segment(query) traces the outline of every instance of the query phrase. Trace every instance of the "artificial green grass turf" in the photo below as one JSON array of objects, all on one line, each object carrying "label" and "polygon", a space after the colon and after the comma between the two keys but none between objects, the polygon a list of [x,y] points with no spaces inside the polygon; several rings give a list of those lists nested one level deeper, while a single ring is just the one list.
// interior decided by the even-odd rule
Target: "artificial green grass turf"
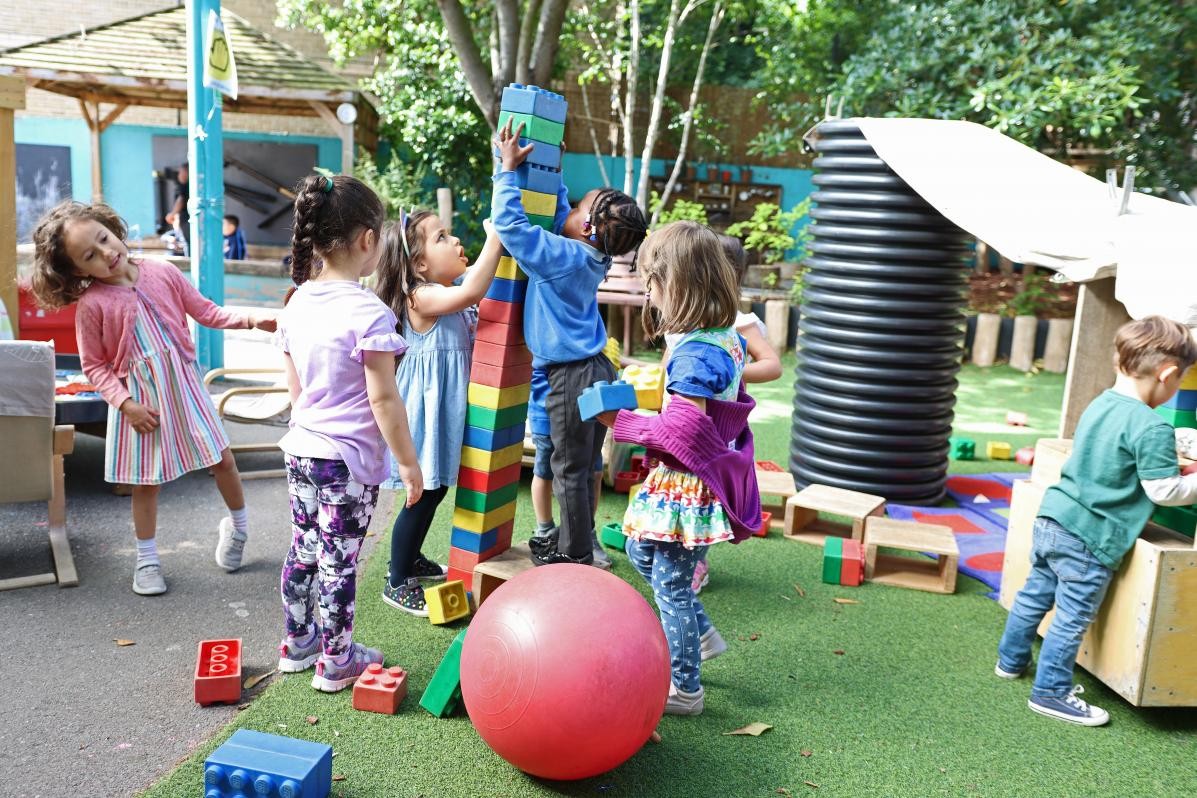
[{"label": "artificial green grass turf", "polygon": [[[1197,788],[1192,762],[1197,750],[1197,710],[1137,710],[1078,669],[1087,696],[1112,714],[1109,727],[1089,730],[1040,717],[1026,709],[1029,681],[1005,682],[992,675],[996,643],[1007,615],[977,581],[961,576],[955,596],[942,596],[867,584],[860,588],[826,586],[819,580],[821,549],[784,540],[775,535],[736,546],[717,546],[711,553],[712,579],[701,597],[731,650],[703,667],[707,709],[699,718],[663,718],[659,728],[663,738],[608,774],[574,783],[549,783],[524,776],[487,750],[464,715],[437,721],[418,707],[419,695],[459,626],[439,628],[385,606],[378,596],[389,550],[384,538],[365,568],[359,593],[356,638],[386,651],[388,664],[401,664],[410,671],[409,695],[395,718],[353,711],[348,691],[330,697],[310,689],[310,673],[280,677],[226,729],[145,795],[149,797],[198,795],[204,757],[235,728],[250,728],[326,742],[336,750],[333,796],[444,797],[488,796],[603,795],[682,797],[924,795],[1042,796],[1091,795],[1193,795]],[[1063,379],[1053,375],[1024,376],[1003,366],[984,371],[969,367],[962,371],[958,431],[978,440],[1009,440],[1015,448],[1055,434]],[[781,380],[753,391],[761,406],[756,431],[758,459],[788,461],[790,370]],[[446,552],[453,497],[446,498],[429,538],[428,553]],[[605,493],[599,510],[599,524],[620,518],[627,497]],[[526,537],[533,525],[525,482],[516,519],[517,537]],[[953,472],[975,473],[1022,467],[985,460],[953,465]],[[1026,410],[1034,427],[1020,434],[1003,424],[1006,409]],[[722,735],[756,720],[775,727],[759,738]],[[614,554],[615,573],[649,595],[622,554]],[[856,598],[858,605],[836,605],[834,597]]]}]

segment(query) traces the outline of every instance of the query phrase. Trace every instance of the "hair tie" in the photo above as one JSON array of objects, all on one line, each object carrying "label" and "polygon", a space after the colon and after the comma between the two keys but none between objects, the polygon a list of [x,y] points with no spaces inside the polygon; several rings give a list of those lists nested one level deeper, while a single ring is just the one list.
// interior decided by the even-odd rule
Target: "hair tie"
[{"label": "hair tie", "polygon": [[322,188],[325,193],[331,193],[334,187],[334,183],[332,177],[326,175],[324,176],[325,182]]}]

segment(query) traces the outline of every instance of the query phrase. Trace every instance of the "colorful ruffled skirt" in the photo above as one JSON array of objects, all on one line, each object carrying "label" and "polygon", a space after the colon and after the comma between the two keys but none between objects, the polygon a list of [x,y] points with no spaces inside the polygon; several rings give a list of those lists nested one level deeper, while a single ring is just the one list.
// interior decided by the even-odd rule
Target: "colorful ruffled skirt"
[{"label": "colorful ruffled skirt", "polygon": [[624,517],[623,533],[634,539],[681,543],[688,548],[734,540],[733,532],[721,502],[699,477],[691,473],[658,465],[650,473],[631,501]]}]

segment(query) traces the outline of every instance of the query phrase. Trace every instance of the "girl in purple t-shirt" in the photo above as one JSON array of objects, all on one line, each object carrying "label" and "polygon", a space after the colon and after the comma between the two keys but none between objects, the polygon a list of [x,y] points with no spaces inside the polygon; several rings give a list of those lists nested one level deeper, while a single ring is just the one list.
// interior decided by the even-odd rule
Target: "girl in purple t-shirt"
[{"label": "girl in purple t-shirt", "polygon": [[377,267],[384,206],[367,186],[352,177],[309,176],[300,184],[295,202],[292,274],[295,285],[279,323],[279,342],[283,350],[292,404],[291,429],[279,443],[285,454],[294,538],[282,570],[281,587],[286,626],[278,667],[281,672],[300,672],[316,664],[312,687],[331,693],[351,685],[369,664],[383,661],[383,653],[352,642],[357,556],[375,508],[379,485],[387,476],[385,448],[393,452],[409,505],[419,500],[424,484],[409,429],[405,407],[395,385],[395,357],[407,350],[390,309],[358,281]]}]

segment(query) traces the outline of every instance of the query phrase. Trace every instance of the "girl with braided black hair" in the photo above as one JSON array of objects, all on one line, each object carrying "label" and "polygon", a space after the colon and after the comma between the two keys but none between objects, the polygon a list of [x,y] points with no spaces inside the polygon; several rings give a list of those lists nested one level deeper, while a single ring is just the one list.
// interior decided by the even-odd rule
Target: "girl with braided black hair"
[{"label": "girl with braided black hair", "polygon": [[557,533],[534,538],[531,543],[533,563],[592,563],[595,506],[592,467],[600,456],[605,433],[594,421],[582,421],[576,401],[584,390],[599,381],[615,380],[615,370],[603,352],[608,336],[597,304],[597,288],[607,274],[612,258],[634,251],[647,235],[644,215],[631,197],[613,189],[590,190],[571,211],[565,186],[560,187],[552,233],[530,223],[523,207],[514,170],[525,160],[533,146],[520,147],[522,124],[513,131],[509,122],[497,135],[502,169],[493,179],[492,211],[494,226],[501,242],[529,276],[524,309],[524,335],[533,356],[533,367],[546,371],[549,388],[545,402],[553,450],[550,460],[554,492],[561,514]]}]

